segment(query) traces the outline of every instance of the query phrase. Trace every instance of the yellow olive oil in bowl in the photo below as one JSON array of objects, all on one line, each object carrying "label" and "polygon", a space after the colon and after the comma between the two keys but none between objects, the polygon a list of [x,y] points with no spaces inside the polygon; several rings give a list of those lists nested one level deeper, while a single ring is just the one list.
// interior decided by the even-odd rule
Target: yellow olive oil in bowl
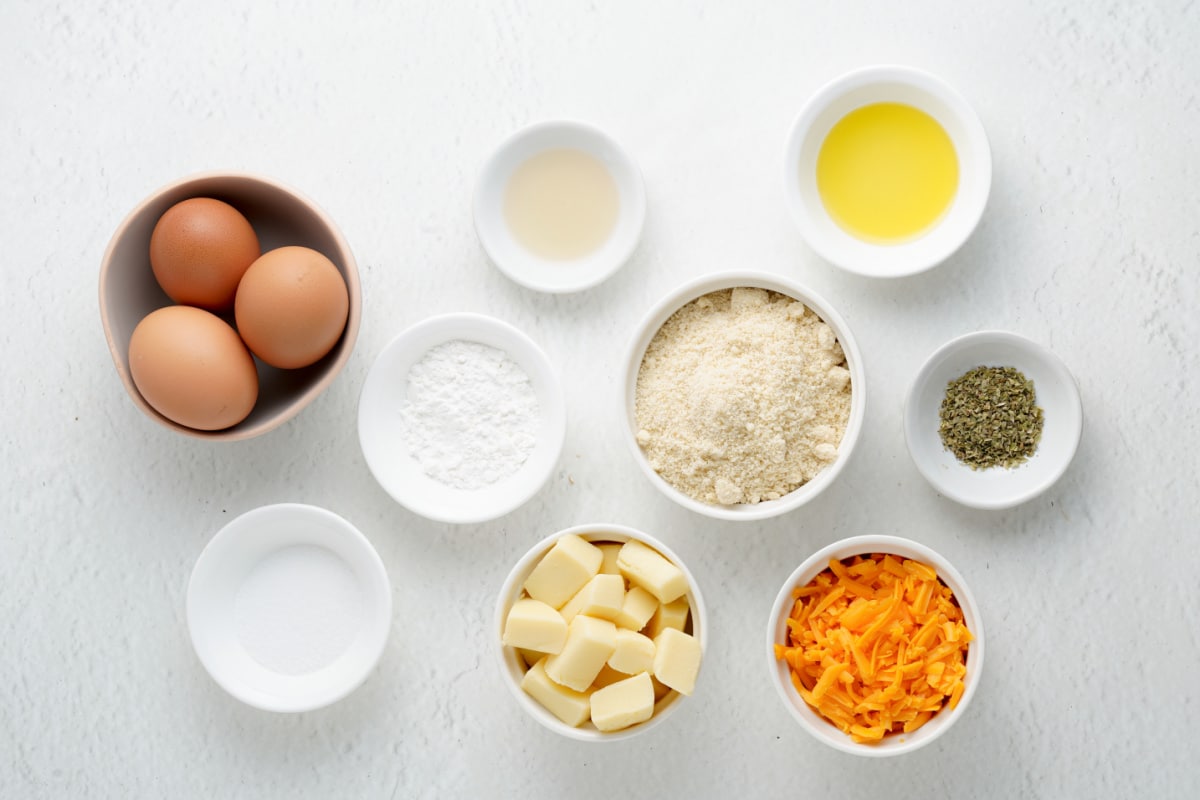
[{"label": "yellow olive oil in bowl", "polygon": [[959,163],[952,140],[939,123],[928,114],[904,103],[882,102],[859,107],[842,117],[825,136],[816,160],[817,189],[828,214],[842,229],[859,239],[878,244],[901,243],[922,235],[942,220],[959,187]]},{"label": "yellow olive oil in bowl", "polygon": [[876,65],[852,71],[825,84],[807,101],[795,120],[785,148],[785,196],[800,233],[816,254],[839,268],[867,277],[892,278],[915,275],[940,264],[957,251],[972,234],[985,210],[991,183],[991,153],[982,123],[964,98],[935,76],[904,66]]}]

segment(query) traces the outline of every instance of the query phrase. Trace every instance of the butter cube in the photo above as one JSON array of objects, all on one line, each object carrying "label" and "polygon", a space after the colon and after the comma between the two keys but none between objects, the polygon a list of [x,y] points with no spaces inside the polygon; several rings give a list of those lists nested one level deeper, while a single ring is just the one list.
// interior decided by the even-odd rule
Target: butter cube
[{"label": "butter cube", "polygon": [[603,551],[573,534],[560,538],[542,558],[524,583],[524,588],[530,597],[543,602],[555,609],[559,609],[587,583],[599,571],[603,558]]},{"label": "butter cube", "polygon": [[568,624],[577,614],[584,614],[593,617],[615,621],[622,609],[624,597],[624,579],[619,575],[601,573],[594,576],[557,612]]},{"label": "butter cube", "polygon": [[521,688],[534,699],[564,723],[573,727],[577,727],[590,718],[590,696],[586,693],[578,692],[558,684],[551,680],[545,672],[545,657],[526,672],[521,682]]},{"label": "butter cube", "polygon": [[526,668],[530,668],[548,654],[534,650],[522,648],[516,648],[514,649]]},{"label": "butter cube", "polygon": [[529,598],[521,598],[514,603],[507,616],[502,640],[505,645],[550,654],[561,652],[567,636],[567,623],[559,612],[543,602]]},{"label": "butter cube", "polygon": [[616,671],[606,663],[594,680],[590,688],[592,690],[600,689],[617,682],[628,678],[629,674]]},{"label": "butter cube", "polygon": [[655,653],[653,664],[653,675],[665,685],[685,695],[691,695],[694,688],[701,660],[701,649],[699,641],[695,638],[672,628],[666,628],[654,639]]},{"label": "butter cube", "polygon": [[628,675],[635,675],[641,672],[649,672],[653,670],[655,650],[654,641],[639,633],[624,629],[618,629],[616,633],[616,648],[607,663],[613,669]]},{"label": "butter cube", "polygon": [[686,598],[680,598],[677,600],[657,607],[646,628],[645,633],[652,639],[657,637],[660,633],[669,628],[681,631],[685,629],[689,611],[689,607]]},{"label": "butter cube", "polygon": [[621,548],[621,544],[612,542],[606,542],[594,545],[603,552],[603,560],[599,573],[606,574],[620,575],[620,571],[617,565],[617,557]]},{"label": "butter cube", "polygon": [[635,585],[640,586],[653,595],[662,603],[670,603],[685,594],[688,588],[686,577],[680,569],[652,548],[636,540],[630,540],[623,545],[618,555],[618,566],[622,574]]},{"label": "butter cube", "polygon": [[647,624],[653,616],[659,605],[657,599],[641,587],[635,586],[625,593],[620,611],[614,620],[619,627],[634,631],[641,631]]},{"label": "butter cube", "polygon": [[548,656],[545,665],[546,674],[555,682],[580,692],[586,692],[616,648],[616,626],[610,621],[579,614],[569,623],[566,643],[559,654]]},{"label": "butter cube", "polygon": [[645,671],[596,691],[591,695],[591,719],[596,728],[603,732],[610,732],[622,729],[649,719],[654,712],[654,692],[650,676]]}]

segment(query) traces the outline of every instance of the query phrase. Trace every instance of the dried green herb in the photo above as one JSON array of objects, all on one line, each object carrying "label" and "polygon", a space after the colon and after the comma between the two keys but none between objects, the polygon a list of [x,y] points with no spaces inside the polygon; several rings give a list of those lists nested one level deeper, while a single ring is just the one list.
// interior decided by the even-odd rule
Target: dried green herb
[{"label": "dried green herb", "polygon": [[1021,464],[1036,451],[1043,428],[1043,410],[1037,406],[1034,384],[1014,367],[990,367],[980,366],[949,382],[939,412],[940,421],[939,432],[943,444],[962,462],[974,469],[1001,467],[1010,468]]}]

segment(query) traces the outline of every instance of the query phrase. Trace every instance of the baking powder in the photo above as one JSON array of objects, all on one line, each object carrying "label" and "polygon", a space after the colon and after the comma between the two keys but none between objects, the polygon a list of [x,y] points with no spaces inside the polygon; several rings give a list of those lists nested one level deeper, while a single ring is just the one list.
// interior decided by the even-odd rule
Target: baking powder
[{"label": "baking powder", "polygon": [[541,423],[540,406],[529,377],[504,351],[475,342],[455,340],[431,348],[409,371],[407,396],[399,411],[405,443],[411,456],[417,460],[427,476],[456,489],[473,490],[490,485],[516,472],[534,451]]}]

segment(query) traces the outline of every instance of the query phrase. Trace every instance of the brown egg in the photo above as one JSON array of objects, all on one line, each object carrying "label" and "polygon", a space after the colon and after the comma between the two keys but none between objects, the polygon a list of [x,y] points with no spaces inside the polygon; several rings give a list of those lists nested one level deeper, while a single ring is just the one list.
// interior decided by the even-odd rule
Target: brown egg
[{"label": "brown egg", "polygon": [[175,302],[220,311],[232,307],[238,285],[245,271],[261,252],[257,237],[248,220],[231,205],[212,198],[192,198],[173,205],[157,222],[151,236],[149,253],[153,273],[165,293]]},{"label": "brown egg", "polygon": [[287,246],[266,252],[252,264],[243,277],[236,295],[235,314],[238,331],[252,352],[271,366],[290,369],[307,366],[323,358],[338,341],[346,324],[349,306],[349,296],[345,281],[335,265],[321,253],[305,247]]},{"label": "brown egg", "polygon": [[176,423],[199,430],[219,430],[233,426],[247,417],[258,397],[258,380],[254,361],[243,342],[231,326],[210,312],[189,306],[169,306],[155,311],[144,318],[133,331],[129,347],[130,374],[141,395],[155,410]]}]

